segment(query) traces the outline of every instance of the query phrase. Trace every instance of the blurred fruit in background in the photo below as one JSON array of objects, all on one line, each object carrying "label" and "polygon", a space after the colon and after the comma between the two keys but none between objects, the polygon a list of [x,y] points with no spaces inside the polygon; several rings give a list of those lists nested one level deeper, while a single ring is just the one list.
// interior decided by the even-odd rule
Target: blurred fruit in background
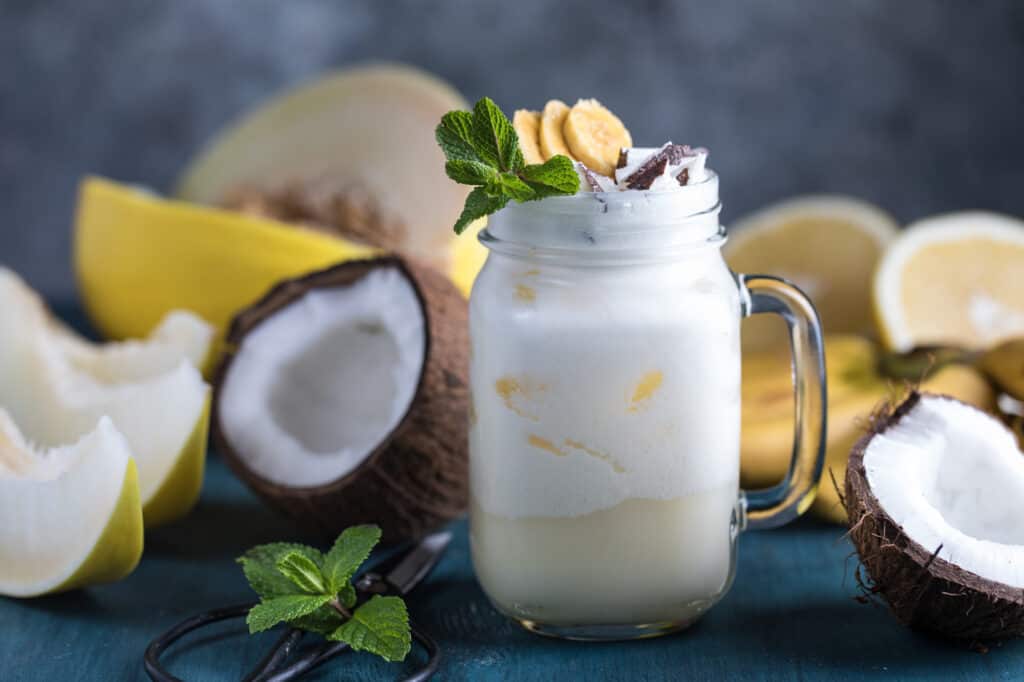
[{"label": "blurred fruit in background", "polygon": [[979,212],[961,212],[923,219],[907,227],[887,251],[877,270],[873,287],[873,305],[882,341],[890,349],[903,350],[922,345],[950,345],[973,349],[985,349],[1011,337],[1024,335],[1024,221],[1009,216]]},{"label": "blurred fruit in background", "polygon": [[[825,472],[812,511],[822,518],[844,523],[846,517],[831,477],[842,485],[850,449],[867,429],[874,409],[913,385],[923,391],[948,394],[1002,417],[1019,430],[1022,418],[996,409],[997,391],[1022,399],[1024,392],[1024,341],[1011,338],[995,348],[996,343],[1024,332],[1024,222],[1010,217],[983,213],[960,213],[921,220],[900,234],[887,214],[861,201],[839,197],[804,197],[779,203],[737,222],[724,253],[734,271],[774,273],[796,282],[812,298],[821,316],[824,330],[828,384],[828,430]],[[779,320],[752,318],[744,321],[742,468],[742,485],[752,488],[772,486],[784,478],[790,459],[794,405],[785,328]]]},{"label": "blurred fruit in background", "polygon": [[[741,219],[729,227],[729,239],[724,249],[725,259],[735,272],[780,276],[796,284],[814,301],[826,333],[856,333],[869,335],[873,333],[870,300],[870,282],[873,271],[885,247],[896,235],[898,226],[888,214],[873,205],[850,197],[820,195],[799,197],[774,204]],[[784,346],[788,338],[783,321],[775,316],[757,316],[743,320],[743,350],[766,350]]]},{"label": "blurred fruit in background", "polygon": [[445,271],[466,294],[486,253],[471,234],[456,240],[452,227],[461,210],[467,189],[449,181],[444,173],[444,158],[434,139],[434,129],[444,112],[466,106],[460,95],[446,83],[417,69],[396,65],[374,65],[340,71],[274,98],[216,136],[184,173],[178,191],[179,201],[166,201],[142,191],[97,179],[86,179],[81,190],[75,237],[75,266],[86,310],[102,334],[114,338],[145,335],[170,308],[185,308],[195,311],[221,330],[235,312],[254,301],[278,281],[335,263],[381,252],[397,252]]},{"label": "blurred fruit in background", "polygon": [[[828,425],[825,469],[812,510],[819,517],[843,523],[846,517],[831,477],[842,487],[849,451],[867,429],[872,413],[883,401],[896,399],[911,386],[920,383],[920,390],[949,395],[989,411],[995,409],[995,393],[981,373],[970,365],[952,361],[943,362],[937,353],[932,351],[900,356],[883,354],[878,344],[863,337],[852,335],[828,335],[825,340],[828,393]],[[791,371],[786,350],[750,351],[744,355],[741,465],[743,486],[749,488],[769,487],[784,478],[791,459],[794,405]],[[954,359],[963,354],[949,356]]]},{"label": "blurred fruit in background", "polygon": [[80,291],[87,312],[99,332],[110,339],[132,338],[146,335],[169,309],[188,308],[222,331],[240,308],[260,297],[278,280],[337,262],[372,255],[377,250],[351,241],[303,230],[272,220],[163,198],[140,189],[99,178],[85,178],[80,189],[74,252]]}]

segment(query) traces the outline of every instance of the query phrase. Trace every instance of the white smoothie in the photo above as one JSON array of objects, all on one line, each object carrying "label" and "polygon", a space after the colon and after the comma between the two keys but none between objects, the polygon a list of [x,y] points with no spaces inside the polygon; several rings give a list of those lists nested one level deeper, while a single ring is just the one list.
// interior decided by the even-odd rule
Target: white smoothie
[{"label": "white smoothie", "polygon": [[695,219],[680,219],[717,203],[717,177],[681,192],[580,195],[507,208],[491,218],[492,254],[477,281],[471,301],[471,526],[473,561],[482,586],[499,608],[520,620],[560,625],[691,621],[729,587],[733,565],[734,513],[738,498],[740,399],[740,301],[736,285],[719,252],[717,211]]}]

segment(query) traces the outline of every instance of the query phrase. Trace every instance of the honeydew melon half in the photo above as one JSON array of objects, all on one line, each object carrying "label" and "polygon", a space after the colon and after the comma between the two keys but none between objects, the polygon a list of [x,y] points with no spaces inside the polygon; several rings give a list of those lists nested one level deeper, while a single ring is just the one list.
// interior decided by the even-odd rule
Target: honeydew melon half
[{"label": "honeydew melon half", "polygon": [[196,319],[187,321],[179,315],[168,318],[147,341],[95,346],[55,326],[40,298],[12,272],[0,268],[0,407],[5,408],[28,440],[43,447],[55,447],[74,442],[93,429],[102,417],[108,417],[125,438],[137,464],[139,491],[147,527],[169,522],[186,514],[197,500],[203,477],[208,424],[209,389],[193,361],[208,354],[201,348],[204,337],[208,346],[213,330]]},{"label": "honeydew melon half", "polygon": [[119,579],[129,574],[139,562],[143,547],[143,519],[136,468],[126,441],[108,418],[101,418],[94,429],[72,443],[47,450],[38,450],[29,445],[6,411],[0,410],[0,527],[0,595],[31,597]]},{"label": "honeydew melon half", "polygon": [[457,240],[452,228],[463,207],[469,188],[451,181],[444,172],[445,159],[435,139],[435,128],[446,112],[468,106],[456,89],[432,74],[401,64],[370,64],[337,71],[280,94],[240,118],[215,137],[184,172],[178,188],[178,196],[194,203],[257,209],[257,213],[288,222],[317,224],[322,230],[411,257],[447,273],[465,294],[483,261],[484,248],[469,234]]}]

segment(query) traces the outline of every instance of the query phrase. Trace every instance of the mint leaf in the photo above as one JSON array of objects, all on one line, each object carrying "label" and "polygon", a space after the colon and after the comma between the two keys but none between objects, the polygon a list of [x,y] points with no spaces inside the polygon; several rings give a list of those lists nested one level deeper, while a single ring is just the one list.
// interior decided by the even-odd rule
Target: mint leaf
[{"label": "mint leaf", "polygon": [[571,160],[563,155],[556,155],[542,164],[534,164],[524,167],[519,176],[540,195],[549,196],[555,194],[575,194],[579,189],[579,176]]},{"label": "mint leaf", "polygon": [[465,111],[451,111],[443,116],[441,122],[435,131],[435,137],[446,157],[450,160],[461,160],[478,161],[482,160],[475,150],[471,141],[472,115]]},{"label": "mint leaf", "polygon": [[461,234],[471,222],[495,212],[505,206],[511,197],[491,197],[483,187],[476,187],[467,197],[463,210],[454,227],[456,234]]},{"label": "mint leaf", "polygon": [[501,171],[517,171],[523,166],[523,158],[517,134],[511,122],[491,99],[484,97],[477,102],[473,109],[470,141],[474,149],[481,158]]},{"label": "mint leaf", "polygon": [[534,190],[525,182],[514,175],[508,174],[498,174],[487,184],[485,188],[488,194],[493,197],[505,197],[513,199],[519,202],[528,201],[537,198]]},{"label": "mint leaf", "polygon": [[328,604],[326,604],[309,614],[286,621],[290,626],[311,632],[317,633],[326,637],[336,630],[345,620],[340,613]]},{"label": "mint leaf", "polygon": [[298,543],[273,543],[254,547],[237,559],[248,581],[255,592],[263,599],[269,599],[285,595],[295,594],[297,590],[293,582],[278,570],[277,562],[291,552],[297,552],[308,558],[316,565],[320,565],[323,560],[322,554],[316,549]]},{"label": "mint leaf", "polygon": [[460,184],[475,185],[485,185],[494,178],[498,177],[498,171],[485,163],[461,159],[453,159],[446,162],[445,169],[447,176]]},{"label": "mint leaf", "polygon": [[276,562],[277,569],[295,585],[305,592],[312,594],[322,594],[326,592],[327,588],[320,569],[309,557],[297,551],[291,551]]},{"label": "mint leaf", "polygon": [[372,550],[380,540],[381,532],[380,528],[374,525],[361,525],[346,528],[337,539],[325,558],[323,564],[323,572],[327,579],[330,589],[334,593],[341,592],[359,567],[368,557]]},{"label": "mint leaf", "polygon": [[327,639],[346,642],[355,650],[361,650],[376,654],[391,662],[404,660],[411,647],[411,635],[406,606],[400,597],[376,595],[354,611],[350,619],[335,630]]},{"label": "mint leaf", "polygon": [[346,583],[339,592],[338,595],[339,600],[345,608],[352,608],[356,603],[357,599],[357,595],[354,588],[351,583]]},{"label": "mint leaf", "polygon": [[513,125],[493,101],[485,97],[477,102],[472,112],[452,111],[444,115],[435,132],[435,136],[447,159],[445,169],[448,176],[458,183],[477,187],[468,194],[463,210],[454,226],[456,234],[461,234],[471,222],[502,209],[511,199],[521,203],[551,196],[575,194],[579,188],[579,179],[571,159],[560,154],[541,164],[525,165],[518,137]]},{"label": "mint leaf", "polygon": [[289,595],[266,600],[250,609],[246,620],[251,634],[266,630],[281,622],[292,621],[300,617],[313,613],[330,601],[332,597],[328,595]]}]

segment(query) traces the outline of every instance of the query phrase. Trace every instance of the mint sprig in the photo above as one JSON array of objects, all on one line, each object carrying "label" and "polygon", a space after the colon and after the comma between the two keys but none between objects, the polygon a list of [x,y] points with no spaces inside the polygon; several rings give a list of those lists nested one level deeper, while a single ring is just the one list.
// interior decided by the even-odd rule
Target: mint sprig
[{"label": "mint sprig", "polygon": [[518,136],[511,122],[491,99],[484,97],[477,102],[472,111],[451,111],[444,115],[435,132],[436,139],[446,157],[445,172],[456,183],[474,186],[454,227],[456,233],[460,235],[472,221],[500,210],[510,201],[525,202],[552,196],[575,194],[579,188],[579,179],[571,159],[563,155],[556,155],[541,164],[525,164]]},{"label": "mint sprig", "polygon": [[255,547],[238,559],[249,584],[261,599],[250,611],[246,619],[251,633],[261,632],[283,622],[297,628],[321,634],[330,640],[347,642],[354,650],[368,651],[390,661],[403,661],[411,647],[411,634],[406,606],[400,597],[376,595],[357,607],[357,595],[351,580],[381,538],[380,528],[371,524],[347,528],[339,537],[326,555],[314,548],[294,543],[274,543]]}]

